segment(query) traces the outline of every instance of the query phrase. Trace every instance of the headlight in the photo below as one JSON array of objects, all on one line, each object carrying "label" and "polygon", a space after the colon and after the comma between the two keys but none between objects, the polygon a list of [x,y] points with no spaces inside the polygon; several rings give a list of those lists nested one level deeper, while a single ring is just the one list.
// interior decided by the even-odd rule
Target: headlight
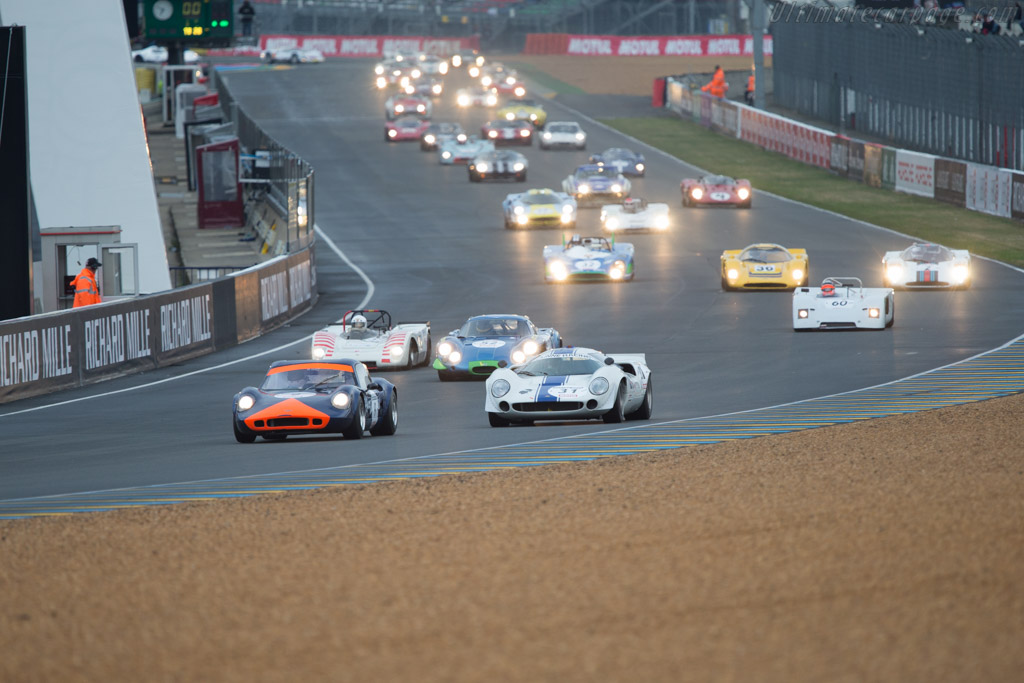
[{"label": "headlight", "polygon": [[506,84],[510,85],[514,85],[516,83],[516,79],[512,76],[508,76],[506,79]]},{"label": "headlight", "polygon": [[475,61],[477,65],[478,66],[482,66],[485,62],[485,58],[481,55],[480,55],[476,57]]},{"label": "headlight", "polygon": [[410,84],[405,87],[405,93],[409,95],[415,94],[416,90],[415,87]]},{"label": "headlight", "polygon": [[516,162],[513,167],[514,171],[518,172],[521,171],[525,168],[525,164],[521,162]]},{"label": "headlight", "polygon": [[793,279],[799,282],[803,280],[804,273],[801,269],[797,268],[798,269],[793,269],[792,274]]},{"label": "headlight", "polygon": [[450,342],[444,341],[439,344],[437,348],[438,354],[443,357],[447,356],[453,352],[454,347]]},{"label": "headlight", "polygon": [[555,261],[550,264],[549,268],[552,276],[557,280],[565,280],[568,274],[565,264],[560,261]]},{"label": "headlight", "polygon": [[552,135],[550,132],[544,132],[542,136],[545,140],[551,139]]},{"label": "headlight", "polygon": [[692,198],[696,200],[700,200],[703,196],[703,190],[698,187],[694,187],[691,191]]},{"label": "headlight", "polygon": [[456,350],[451,352],[448,357],[449,363],[456,364],[461,361],[462,357],[462,353]]},{"label": "headlight", "polygon": [[584,141],[586,137],[585,133],[579,132],[580,133],[576,133],[575,138],[579,141]]},{"label": "headlight", "polygon": [[869,308],[868,311],[869,318],[877,319],[880,315],[880,310],[877,308]]},{"label": "headlight", "polygon": [[610,386],[608,380],[603,377],[598,377],[591,381],[589,388],[590,393],[594,395],[601,395],[607,392]]},{"label": "headlight", "polygon": [[519,214],[516,218],[516,223],[520,225],[527,225],[529,221],[529,217],[525,214]]},{"label": "headlight", "polygon": [[490,169],[488,169],[488,164],[482,162],[476,165],[476,170],[479,172],[486,172]]},{"label": "headlight", "polygon": [[379,89],[383,89],[387,86],[387,82],[385,78],[383,77],[378,77],[376,81],[376,84]]},{"label": "headlight", "polygon": [[529,113],[529,119],[532,121],[536,121],[538,117],[537,116],[535,113],[531,113],[530,115]]},{"label": "headlight", "polygon": [[965,283],[969,276],[969,269],[967,265],[963,264],[956,264],[953,269],[953,278],[956,283],[959,284]]},{"label": "headlight", "polygon": [[422,72],[418,69],[413,69],[410,75],[413,79],[417,79],[421,77],[422,76]]},{"label": "headlight", "polygon": [[507,394],[511,388],[509,382],[503,379],[499,379],[494,382],[491,387],[491,395],[496,398],[499,398]]},{"label": "headlight", "polygon": [[480,69],[476,66],[474,66],[469,68],[469,75],[473,78],[477,78],[480,74]]},{"label": "headlight", "polygon": [[903,268],[899,265],[889,265],[886,271],[887,277],[890,282],[895,282],[901,280],[903,277]]},{"label": "headlight", "polygon": [[613,217],[609,217],[605,222],[605,227],[609,230],[615,231],[619,227],[619,223],[618,219]]},{"label": "headlight", "polygon": [[435,136],[432,134],[429,134],[425,135],[424,140],[427,144],[434,144],[436,140]]},{"label": "headlight", "polygon": [[727,270],[726,276],[727,274],[727,279],[732,280],[736,280],[738,277],[738,270],[734,268],[731,268]]},{"label": "headlight", "polygon": [[397,104],[394,108],[394,112],[401,113],[405,111],[405,107],[401,104]]},{"label": "headlight", "polygon": [[663,230],[668,228],[669,224],[669,217],[666,215],[662,215],[655,218],[655,227]]},{"label": "headlight", "polygon": [[403,348],[400,346],[393,346],[389,352],[392,357],[400,357],[403,353]]},{"label": "headlight", "polygon": [[486,106],[492,107],[497,104],[497,97],[492,94],[487,96],[486,101]]},{"label": "headlight", "polygon": [[323,360],[326,356],[326,350],[322,347],[314,347],[312,351],[312,358],[315,360]]},{"label": "headlight", "polygon": [[397,131],[394,129],[389,129],[388,132],[388,136],[393,138],[397,136]]},{"label": "headlight", "polygon": [[340,409],[344,409],[348,407],[350,403],[350,399],[348,395],[344,393],[335,393],[331,398],[331,403],[335,408]]},{"label": "headlight", "polygon": [[437,95],[440,95],[442,92],[442,86],[439,84],[434,84],[432,87],[432,92]]},{"label": "headlight", "polygon": [[528,129],[524,129],[520,131],[520,136],[526,138],[524,137],[528,137],[531,135],[531,131]]},{"label": "headlight", "polygon": [[470,98],[465,95],[459,95],[457,98],[457,104],[462,107],[468,107],[470,103]]},{"label": "headlight", "polygon": [[460,67],[462,63],[462,59],[460,55],[454,55],[451,60],[452,65],[455,67]]},{"label": "headlight", "polygon": [[750,195],[749,189],[740,187],[737,192],[738,197],[742,200],[746,200]]},{"label": "headlight", "polygon": [[410,80],[408,76],[402,76],[399,82],[399,86],[403,88],[404,88],[410,85]]},{"label": "headlight", "polygon": [[624,262],[620,261],[616,261],[609,270],[609,274],[610,278],[615,280],[620,279],[624,276],[625,270],[625,266]]},{"label": "headlight", "polygon": [[488,76],[485,76],[481,78],[481,83],[484,87],[488,87],[493,83],[492,78]]},{"label": "headlight", "polygon": [[570,214],[573,212],[574,208],[571,204],[564,204],[561,209],[562,213],[565,214]]},{"label": "headlight", "polygon": [[451,158],[452,154],[448,151],[444,151],[441,155],[443,159],[447,159]]},{"label": "headlight", "polygon": [[533,340],[529,340],[524,343],[523,349],[527,355],[532,355],[538,352],[540,348],[539,344]]},{"label": "headlight", "polygon": [[525,213],[525,208],[522,206],[518,205],[514,207],[513,212],[514,214],[519,215]]},{"label": "headlight", "polygon": [[237,408],[239,412],[243,412],[251,409],[255,403],[255,398],[247,393],[239,398],[237,404]]},{"label": "headlight", "polygon": [[515,118],[515,114],[511,112],[507,112],[505,115],[505,118],[510,121],[514,120]]},{"label": "headlight", "polygon": [[488,137],[491,138],[496,138],[497,136],[497,131],[493,130],[489,130],[491,131],[488,131]]},{"label": "headlight", "polygon": [[808,310],[806,309],[799,309],[798,312],[798,318],[803,319],[807,319],[809,315]]},{"label": "headlight", "polygon": [[384,73],[384,69],[383,65],[378,64],[375,68],[375,72],[377,75],[381,75]]},{"label": "headlight", "polygon": [[467,135],[463,133],[459,133],[456,137],[457,142],[461,143],[465,143],[468,139]]},{"label": "headlight", "polygon": [[646,166],[642,163],[638,163],[634,166],[638,172],[643,172]]},{"label": "headlight", "polygon": [[519,364],[523,363],[526,359],[526,354],[521,350],[515,350],[511,355],[511,359],[515,364]]},{"label": "headlight", "polygon": [[622,191],[622,187],[619,183],[615,183],[611,185],[611,191],[614,193],[619,193]]},{"label": "headlight", "polygon": [[444,75],[448,73],[449,67],[447,63],[445,62],[440,63],[440,64],[438,69],[440,74]]},{"label": "headlight", "polygon": [[426,109],[426,106],[422,104],[419,104],[416,109],[418,113],[425,113]]},{"label": "headlight", "polygon": [[578,192],[581,194],[587,194],[590,192],[590,188],[588,184],[581,184],[578,188]]},{"label": "headlight", "polygon": [[525,96],[526,92],[525,88],[521,86],[517,86],[514,91],[514,93],[517,97],[521,97]]},{"label": "headlight", "polygon": [[562,213],[561,216],[560,223],[567,224],[572,222],[573,218],[571,213]]}]

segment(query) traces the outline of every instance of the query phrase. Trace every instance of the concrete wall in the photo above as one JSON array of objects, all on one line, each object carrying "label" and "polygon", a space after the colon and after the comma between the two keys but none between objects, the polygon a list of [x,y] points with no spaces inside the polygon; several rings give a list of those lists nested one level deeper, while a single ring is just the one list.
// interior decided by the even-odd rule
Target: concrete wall
[{"label": "concrete wall", "polygon": [[157,292],[171,287],[156,197],[121,0],[0,0],[0,21],[26,26],[29,115],[30,173],[40,228],[115,224],[122,228],[121,242],[138,244],[140,288],[144,292]]}]

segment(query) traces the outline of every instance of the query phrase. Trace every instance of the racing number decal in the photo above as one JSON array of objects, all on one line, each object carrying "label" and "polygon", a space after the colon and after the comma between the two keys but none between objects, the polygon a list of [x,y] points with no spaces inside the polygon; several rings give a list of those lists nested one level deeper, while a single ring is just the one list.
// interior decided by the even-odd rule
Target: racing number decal
[{"label": "racing number decal", "polygon": [[844,300],[839,300],[841,301],[834,301],[830,303],[834,307],[840,307],[845,306],[849,303],[848,302]]},{"label": "racing number decal", "polygon": [[583,260],[575,262],[574,266],[576,270],[585,271],[592,271],[600,269],[600,262],[596,260]]},{"label": "racing number decal", "polygon": [[756,265],[753,269],[754,272],[775,272],[776,269],[775,266],[769,265]]},{"label": "racing number decal", "polygon": [[377,422],[380,408],[381,398],[382,398],[380,392],[374,391],[368,391],[366,394],[370,400],[367,403],[366,408],[368,409],[367,422],[368,427],[376,424]]}]

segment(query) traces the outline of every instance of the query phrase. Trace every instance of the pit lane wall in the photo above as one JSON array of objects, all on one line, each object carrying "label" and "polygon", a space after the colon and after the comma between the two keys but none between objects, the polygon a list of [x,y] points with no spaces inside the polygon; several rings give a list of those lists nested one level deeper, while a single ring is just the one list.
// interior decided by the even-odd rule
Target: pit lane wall
[{"label": "pit lane wall", "polygon": [[680,115],[719,133],[735,137],[802,162],[829,170],[841,176],[873,186],[935,199],[967,209],[1024,221],[1024,174],[1011,170],[905,150],[847,137],[826,129],[819,128],[731,101],[713,97],[693,88],[685,77],[665,77],[664,106]]},{"label": "pit lane wall", "polygon": [[317,299],[315,251],[313,246],[211,282],[151,295],[47,314],[0,322],[0,403],[81,386],[135,372],[155,369],[241,343],[271,330],[313,307]]},{"label": "pit lane wall", "polygon": [[[562,33],[534,33],[527,35],[523,54],[538,55],[609,56],[689,56],[693,57],[738,56],[753,56],[753,37],[748,35],[635,36],[586,35]],[[763,43],[764,54],[771,56],[773,45],[771,36],[765,36]]]}]

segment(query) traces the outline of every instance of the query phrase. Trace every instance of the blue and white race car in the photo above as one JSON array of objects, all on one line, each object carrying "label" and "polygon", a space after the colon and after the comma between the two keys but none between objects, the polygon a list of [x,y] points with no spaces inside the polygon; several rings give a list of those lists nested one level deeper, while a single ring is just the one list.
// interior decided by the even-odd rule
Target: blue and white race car
[{"label": "blue and white race car", "polygon": [[562,282],[601,281],[632,281],[635,275],[634,260],[634,246],[630,243],[616,243],[603,237],[583,237],[574,234],[568,242],[558,245],[546,245],[542,253],[545,261],[545,282],[550,283]]},{"label": "blue and white race car", "polygon": [[638,177],[644,177],[646,168],[645,159],[643,155],[634,152],[627,148],[609,148],[600,153],[590,156],[590,163],[608,166],[620,172],[625,176]]},{"label": "blue and white race car", "polygon": [[562,347],[561,335],[554,328],[537,328],[528,317],[520,315],[505,315],[492,314],[471,317],[460,328],[449,333],[437,345],[433,366],[437,371],[440,380],[484,378],[500,367],[522,363],[544,351]]},{"label": "blue and white race car", "polygon": [[474,158],[486,152],[494,151],[495,147],[493,142],[489,140],[484,140],[475,135],[471,135],[461,141],[454,138],[442,141],[438,145],[439,163],[444,165],[459,164],[466,164]]},{"label": "blue and white race car", "polygon": [[628,419],[650,419],[653,406],[653,385],[644,354],[604,354],[593,349],[577,347],[547,351],[524,363],[510,368],[500,368],[487,378],[485,406],[491,427],[501,427],[514,423],[531,423],[536,420],[569,420],[602,418],[605,423],[618,423]]},{"label": "blue and white race car", "polygon": [[577,217],[577,202],[567,194],[548,189],[531,189],[525,192],[509,194],[502,202],[505,229],[537,227],[561,227],[571,230],[575,228]]},{"label": "blue and white race car", "polygon": [[622,199],[629,197],[631,190],[631,183],[619,172],[612,167],[593,164],[578,166],[575,172],[563,181],[563,191],[575,198],[580,206],[587,205],[601,205],[609,203],[621,203]]}]

